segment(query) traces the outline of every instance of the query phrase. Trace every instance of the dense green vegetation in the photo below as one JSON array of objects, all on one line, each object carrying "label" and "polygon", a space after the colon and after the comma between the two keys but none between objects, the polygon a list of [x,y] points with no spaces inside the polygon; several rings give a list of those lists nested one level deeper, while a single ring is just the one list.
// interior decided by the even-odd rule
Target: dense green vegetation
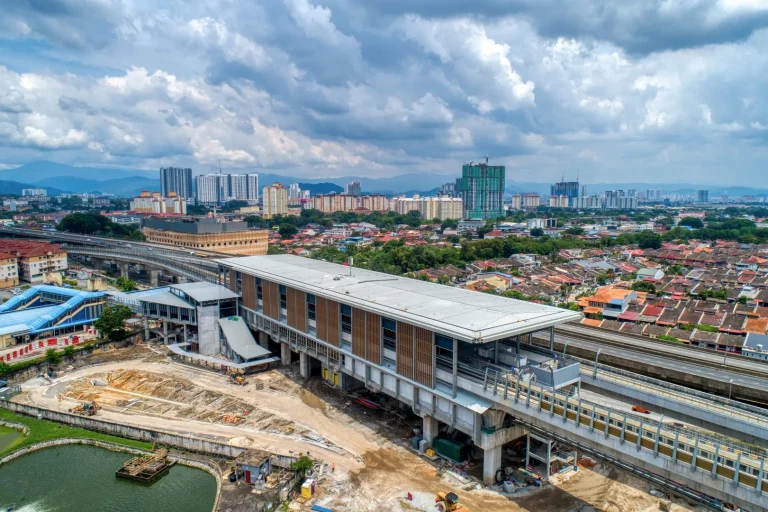
[{"label": "dense green vegetation", "polygon": [[135,227],[115,223],[106,217],[101,215],[97,212],[87,212],[83,213],[77,212],[65,216],[57,226],[57,230],[66,232],[90,235],[96,235],[131,240],[143,240],[144,238],[140,230]]},{"label": "dense green vegetation", "polygon": [[312,258],[338,263],[343,263],[347,261],[348,256],[354,256],[354,266],[400,275],[425,269],[449,265],[453,265],[463,268],[467,263],[479,260],[508,257],[514,254],[527,253],[552,256],[562,249],[587,248],[600,246],[600,241],[586,241],[571,237],[556,239],[544,236],[540,238],[528,238],[512,237],[473,241],[462,241],[460,247],[405,246],[402,240],[393,240],[381,246],[379,251],[376,245],[359,248],[351,245],[346,248],[346,252],[334,247],[324,247],[313,252]]},{"label": "dense green vegetation", "polygon": [[94,327],[99,330],[103,337],[110,340],[119,340],[125,337],[126,333],[125,325],[125,321],[132,316],[132,311],[127,306],[121,305],[113,305],[104,308],[99,318],[94,323]]},{"label": "dense green vegetation", "polygon": [[637,281],[631,285],[631,289],[637,291],[647,292],[652,294],[656,294],[656,288],[654,284],[650,282],[644,281]]},{"label": "dense green vegetation", "polygon": [[150,450],[153,446],[149,443],[122,438],[90,431],[79,428],[19,415],[7,410],[0,409],[0,419],[27,426],[30,430],[20,443],[14,445],[10,451],[14,451],[29,446],[46,441],[64,438],[90,439],[105,442],[146,450]]},{"label": "dense green vegetation", "polygon": [[133,291],[138,289],[136,282],[133,281],[127,278],[121,277],[116,278],[116,286],[123,292],[128,292]]},{"label": "dense green vegetation", "polygon": [[[720,212],[713,212],[711,216],[707,216],[707,225],[699,229],[686,229],[681,221],[680,225],[664,234],[664,239],[669,241],[676,240],[686,241],[691,239],[708,240],[720,240],[737,241],[741,243],[768,243],[768,228],[758,228],[753,221],[742,218],[731,218]],[[745,212],[739,212],[740,216]]]}]

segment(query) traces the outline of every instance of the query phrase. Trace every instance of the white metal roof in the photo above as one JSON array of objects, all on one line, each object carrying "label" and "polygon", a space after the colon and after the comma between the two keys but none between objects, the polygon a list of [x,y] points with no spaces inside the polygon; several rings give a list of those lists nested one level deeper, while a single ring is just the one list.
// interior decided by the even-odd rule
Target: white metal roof
[{"label": "white metal roof", "polygon": [[182,291],[197,301],[202,302],[229,299],[238,297],[238,294],[223,286],[207,282],[190,282],[192,283],[174,284],[171,287]]},{"label": "white metal roof", "polygon": [[485,342],[543,329],[560,323],[579,319],[581,315],[573,311],[412,279],[289,255],[239,257],[216,260],[223,266],[312,293],[333,300],[467,341]]},{"label": "white metal roof", "polygon": [[229,317],[227,318],[221,318],[218,320],[227,342],[232,349],[245,360],[250,360],[270,355],[270,351],[257,344],[249,329],[242,318],[238,317]]}]

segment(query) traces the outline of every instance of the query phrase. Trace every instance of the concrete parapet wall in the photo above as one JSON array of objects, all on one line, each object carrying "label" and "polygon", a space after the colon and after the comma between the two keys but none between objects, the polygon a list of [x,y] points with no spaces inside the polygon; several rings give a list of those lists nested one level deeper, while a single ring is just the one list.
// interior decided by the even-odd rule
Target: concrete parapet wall
[{"label": "concrete parapet wall", "polygon": [[66,413],[13,402],[0,401],[0,407],[10,410],[17,413],[65,424],[120,437],[165,445],[186,451],[234,458],[243,453],[244,449],[205,439],[157,430],[142,428],[119,424],[103,420]]},{"label": "concrete parapet wall", "polygon": [[737,416],[727,416],[696,406],[694,402],[683,402],[663,396],[650,394],[639,389],[602,379],[599,373],[597,379],[585,378],[582,382],[582,387],[598,389],[602,395],[610,396],[622,399],[631,398],[635,404],[652,409],[662,410],[666,416],[733,437],[742,441],[754,444],[763,445],[768,439],[768,424],[759,425],[742,419]]},{"label": "concrete parapet wall", "polygon": [[[640,362],[628,356],[610,354],[603,352],[599,358],[599,363],[616,367],[625,370],[673,383],[712,393],[716,393],[726,397],[729,393],[729,384],[727,380],[710,379],[688,373],[683,369],[676,369],[660,367],[653,364]],[[755,387],[747,387],[734,383],[731,391],[733,398],[757,402],[768,403],[768,392]],[[567,348],[568,355],[591,360],[595,359],[595,351],[570,344]],[[563,353],[564,343],[555,341],[555,351]],[[584,363],[584,369],[590,366]],[[543,345],[537,341],[536,345]]]}]

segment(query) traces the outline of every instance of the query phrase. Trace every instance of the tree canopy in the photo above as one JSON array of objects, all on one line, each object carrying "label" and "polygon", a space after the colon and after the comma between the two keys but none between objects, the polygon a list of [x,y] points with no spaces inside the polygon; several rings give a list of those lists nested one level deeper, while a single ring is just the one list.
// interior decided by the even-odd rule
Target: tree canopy
[{"label": "tree canopy", "polygon": [[143,240],[144,238],[140,230],[134,227],[115,223],[108,218],[96,212],[75,212],[63,217],[57,226],[57,230],[67,232],[89,235],[97,235],[132,240]]},{"label": "tree canopy", "polygon": [[94,322],[94,326],[98,329],[103,337],[110,340],[119,340],[125,337],[126,331],[124,322],[132,316],[132,312],[129,307],[122,305],[113,305],[104,308],[99,318]]}]

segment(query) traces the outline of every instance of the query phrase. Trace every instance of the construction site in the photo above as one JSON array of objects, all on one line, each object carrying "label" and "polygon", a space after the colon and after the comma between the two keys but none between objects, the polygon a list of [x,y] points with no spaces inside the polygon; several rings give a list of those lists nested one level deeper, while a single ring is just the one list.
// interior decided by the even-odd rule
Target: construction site
[{"label": "construction site", "polygon": [[[292,510],[309,510],[314,503],[335,511],[422,510],[502,511],[517,510],[555,511],[572,510],[643,511],[648,510],[695,510],[688,502],[656,492],[647,482],[587,458],[563,472],[552,475],[547,484],[537,483],[535,467],[525,467],[522,440],[505,449],[501,471],[520,484],[513,489],[482,483],[482,460],[472,454],[461,464],[413,449],[412,438],[423,422],[394,400],[383,400],[374,394],[348,392],[331,385],[318,374],[301,378],[297,364],[243,376],[174,362],[164,346],[142,345],[96,354],[72,367],[64,368],[52,382],[38,377],[25,383],[14,401],[60,411],[76,412],[127,425],[198,436],[257,452],[293,456],[308,454],[319,463],[310,499],[300,493],[286,496]],[[220,510],[251,510],[254,494],[240,486],[239,471],[234,468],[235,483],[224,480]],[[135,477],[151,477],[150,473],[163,471],[161,456],[129,462],[125,471],[138,468]],[[459,503],[451,503],[445,496],[458,498]]]}]

